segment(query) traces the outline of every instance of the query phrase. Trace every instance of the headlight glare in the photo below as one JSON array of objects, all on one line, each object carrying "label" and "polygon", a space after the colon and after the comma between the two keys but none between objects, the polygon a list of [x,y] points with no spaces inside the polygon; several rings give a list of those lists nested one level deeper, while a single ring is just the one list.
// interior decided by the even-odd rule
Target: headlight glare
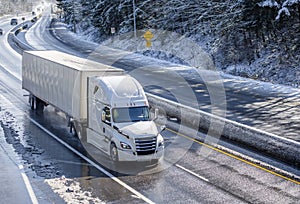
[{"label": "headlight glare", "polygon": [[131,146],[124,142],[120,142],[120,146],[124,149],[131,149]]}]

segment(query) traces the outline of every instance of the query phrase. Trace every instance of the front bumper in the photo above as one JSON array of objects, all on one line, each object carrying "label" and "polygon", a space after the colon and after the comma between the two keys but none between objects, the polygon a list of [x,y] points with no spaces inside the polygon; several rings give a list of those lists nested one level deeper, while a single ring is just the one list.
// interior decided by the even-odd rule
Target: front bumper
[{"label": "front bumper", "polygon": [[135,154],[131,151],[119,149],[118,150],[119,161],[146,161],[157,160],[163,157],[164,153],[164,149],[163,148],[158,148],[154,154],[144,155],[139,155]]}]

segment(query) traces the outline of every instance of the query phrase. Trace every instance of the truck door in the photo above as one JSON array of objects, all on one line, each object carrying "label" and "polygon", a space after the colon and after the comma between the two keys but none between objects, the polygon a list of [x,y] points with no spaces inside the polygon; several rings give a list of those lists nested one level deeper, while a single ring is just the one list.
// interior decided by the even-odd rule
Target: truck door
[{"label": "truck door", "polygon": [[103,146],[104,151],[108,153],[109,155],[110,147],[110,142],[112,135],[111,117],[111,108],[107,106],[103,108],[101,120],[102,120],[102,124],[103,124],[101,132],[102,137],[103,137],[101,142]]}]

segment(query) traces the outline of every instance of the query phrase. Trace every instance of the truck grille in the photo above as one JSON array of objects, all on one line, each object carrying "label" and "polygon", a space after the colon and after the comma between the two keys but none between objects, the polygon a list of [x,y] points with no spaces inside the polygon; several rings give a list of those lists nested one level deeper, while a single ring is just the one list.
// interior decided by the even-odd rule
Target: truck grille
[{"label": "truck grille", "polygon": [[147,138],[139,138],[135,139],[136,149],[137,155],[146,155],[155,153],[156,146],[156,142],[157,138],[155,137],[149,137]]}]

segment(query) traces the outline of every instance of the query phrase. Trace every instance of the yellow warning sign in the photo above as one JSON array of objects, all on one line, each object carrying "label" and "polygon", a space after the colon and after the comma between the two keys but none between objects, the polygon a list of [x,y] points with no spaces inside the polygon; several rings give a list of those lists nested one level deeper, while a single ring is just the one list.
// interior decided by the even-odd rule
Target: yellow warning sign
[{"label": "yellow warning sign", "polygon": [[151,47],[152,43],[151,44],[151,40],[154,36],[149,30],[142,36],[145,38],[146,42],[146,47]]},{"label": "yellow warning sign", "polygon": [[147,40],[145,41],[149,41],[155,36],[148,30],[144,35],[143,37]]}]

